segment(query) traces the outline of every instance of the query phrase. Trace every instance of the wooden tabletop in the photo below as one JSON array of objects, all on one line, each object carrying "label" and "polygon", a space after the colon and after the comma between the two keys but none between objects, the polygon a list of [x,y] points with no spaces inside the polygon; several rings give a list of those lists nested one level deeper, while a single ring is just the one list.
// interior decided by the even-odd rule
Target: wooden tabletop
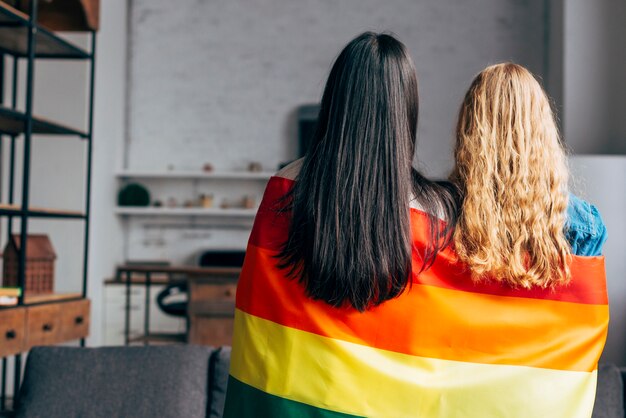
[{"label": "wooden tabletop", "polygon": [[131,284],[145,284],[148,272],[151,276],[151,283],[156,284],[166,284],[171,282],[170,277],[175,275],[182,276],[186,279],[215,278],[238,278],[241,272],[241,267],[202,267],[178,265],[180,266],[146,265],[137,264],[139,265],[122,265],[117,267],[116,272],[116,278],[104,280],[106,284],[125,284],[127,280],[127,274],[131,273]]},{"label": "wooden tabletop", "polygon": [[185,266],[162,266],[140,265],[124,265],[116,267],[118,272],[155,273],[180,274],[193,275],[239,275],[241,272],[241,267],[207,267]]}]

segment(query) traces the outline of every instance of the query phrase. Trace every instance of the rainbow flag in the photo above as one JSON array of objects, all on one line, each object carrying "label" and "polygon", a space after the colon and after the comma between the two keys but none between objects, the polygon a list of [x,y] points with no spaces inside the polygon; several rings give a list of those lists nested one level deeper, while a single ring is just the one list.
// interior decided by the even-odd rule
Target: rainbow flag
[{"label": "rainbow flag", "polygon": [[[276,203],[294,184],[289,180],[273,176],[269,183],[254,225],[237,291],[234,338],[225,414],[226,418],[389,417],[450,417],[573,418],[591,416],[596,391],[597,363],[605,343],[609,316],[603,257],[572,257],[572,283],[556,291],[512,289],[492,282],[475,285],[450,251],[443,251],[429,270],[413,277],[413,285],[400,296],[364,313],[348,308],[334,308],[322,302],[310,300],[299,283],[285,278],[283,271],[277,269],[275,256],[287,234],[290,214],[276,212]],[[416,247],[424,247],[426,214],[412,208],[411,219]]]}]

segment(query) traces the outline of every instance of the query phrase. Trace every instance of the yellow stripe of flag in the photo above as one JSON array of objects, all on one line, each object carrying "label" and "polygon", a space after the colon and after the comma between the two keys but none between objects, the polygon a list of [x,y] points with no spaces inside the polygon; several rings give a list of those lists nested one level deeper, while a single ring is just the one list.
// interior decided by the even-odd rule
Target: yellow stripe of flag
[{"label": "yellow stripe of flag", "polygon": [[284,326],[237,310],[235,316],[235,335],[231,363],[231,375],[246,384],[270,394],[323,409],[369,417],[424,417],[479,417],[483,418],[498,417],[522,418],[535,417],[566,418],[589,417],[593,408],[597,371],[590,372],[555,370],[523,366],[481,364],[421,357],[383,350],[326,337]]}]

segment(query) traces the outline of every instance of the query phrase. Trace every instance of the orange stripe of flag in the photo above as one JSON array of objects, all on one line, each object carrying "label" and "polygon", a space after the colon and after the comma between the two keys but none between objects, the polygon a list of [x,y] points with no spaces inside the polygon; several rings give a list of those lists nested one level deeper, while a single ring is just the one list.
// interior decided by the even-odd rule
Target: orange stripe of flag
[{"label": "orange stripe of flag", "polygon": [[286,279],[283,272],[274,267],[276,262],[275,252],[249,244],[238,287],[237,307],[246,313],[290,327],[328,337],[391,351],[425,357],[470,362],[529,366],[560,370],[591,371],[595,369],[606,337],[606,325],[608,321],[608,305],[578,304],[558,301],[475,293],[434,286],[415,284],[401,296],[363,313],[350,308],[334,308],[324,302],[309,300],[299,282]]}]

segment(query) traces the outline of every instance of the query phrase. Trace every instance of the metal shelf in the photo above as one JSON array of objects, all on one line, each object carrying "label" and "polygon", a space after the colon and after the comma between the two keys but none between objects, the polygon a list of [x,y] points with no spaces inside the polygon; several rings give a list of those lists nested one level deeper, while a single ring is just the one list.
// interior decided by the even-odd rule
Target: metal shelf
[{"label": "metal shelf", "polygon": [[[28,57],[28,52],[29,16],[19,11],[5,3],[0,1],[0,52],[19,57]],[[35,58],[64,59],[88,59],[92,56],[84,50],[59,37],[49,30],[39,25],[35,25],[36,30],[35,41]]]},{"label": "metal shelf", "polygon": [[[24,133],[27,118],[25,114],[2,106],[0,106],[0,133],[16,136]],[[88,133],[54,122],[45,119],[40,117],[33,117],[33,134],[66,135],[74,135],[83,138],[88,138]]]},{"label": "metal shelf", "polygon": [[225,209],[213,208],[177,208],[155,207],[118,207],[114,210],[117,215],[137,216],[209,216],[222,217],[253,218],[256,214],[257,208],[252,209],[236,208]]},{"label": "metal shelf", "polygon": [[[18,217],[20,238],[23,244],[18,254],[17,266],[18,286],[25,291],[18,299],[16,305],[10,308],[85,299],[87,294],[88,246],[90,233],[89,222],[91,187],[93,116],[96,37],[95,31],[90,32],[90,48],[88,52],[63,39],[37,23],[38,0],[29,0],[29,16],[0,1],[0,54],[13,56],[11,98],[11,108],[0,106],[0,135],[10,135],[10,146],[8,174],[8,204],[0,204],[0,216],[9,216],[6,233],[11,236],[15,226],[12,217]],[[26,285],[26,258],[29,227],[29,220],[31,218],[50,218],[83,219],[84,238],[82,247],[82,288],[80,293],[43,295],[29,295]],[[33,134],[64,135],[76,136],[87,139],[87,155],[84,212],[30,207],[31,147]],[[34,96],[35,61],[38,58],[84,60],[89,65],[88,104],[88,124],[84,131],[79,130],[42,118],[33,116]],[[20,58],[24,58],[26,65],[25,73],[24,112],[16,111],[19,87],[18,76]],[[6,357],[2,363],[0,378],[0,416],[5,409],[7,367]],[[14,387],[17,392],[21,384],[22,354],[18,353],[14,357]],[[16,139],[21,134],[24,138],[20,167],[16,163]],[[16,183],[19,178],[21,191],[19,204],[15,204]],[[0,69],[0,80],[6,80],[6,66],[2,65]],[[5,91],[5,82],[0,82],[1,91]],[[81,347],[85,345],[85,338],[80,338]]]},{"label": "metal shelf", "polygon": [[212,179],[229,180],[267,180],[275,174],[271,172],[232,171],[217,171],[213,172],[191,171],[166,171],[162,172],[156,171],[152,172],[148,171],[121,171],[116,174],[118,178],[127,179],[135,178],[148,179],[204,179],[208,180]]},{"label": "metal shelf", "polygon": [[[27,212],[27,217],[50,218],[79,219],[85,219],[86,217],[82,212],[57,209],[43,208],[31,207]],[[0,204],[0,216],[20,216],[22,213],[20,205],[10,204]]]}]

